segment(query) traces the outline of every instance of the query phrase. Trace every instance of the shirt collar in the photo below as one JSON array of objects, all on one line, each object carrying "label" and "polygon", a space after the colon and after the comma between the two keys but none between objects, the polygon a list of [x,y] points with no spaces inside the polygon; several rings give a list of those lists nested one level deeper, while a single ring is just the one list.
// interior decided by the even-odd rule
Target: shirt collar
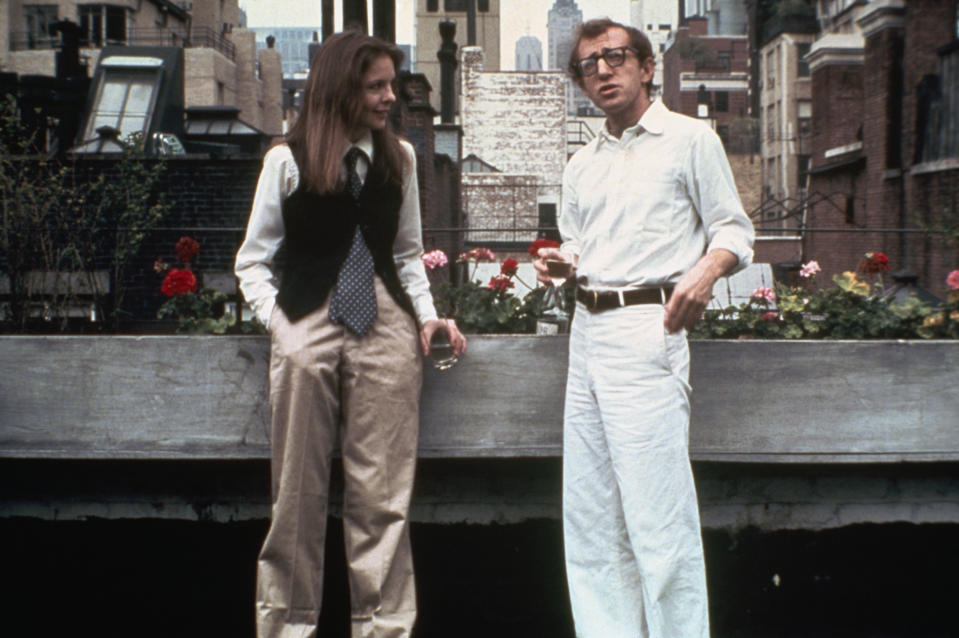
[{"label": "shirt collar", "polygon": [[349,146],[344,153],[344,157],[351,147],[355,147],[363,152],[367,161],[371,160],[373,153],[373,140],[371,131],[367,130],[361,138]]},{"label": "shirt collar", "polygon": [[657,99],[651,103],[637,123],[630,127],[624,130],[621,136],[617,138],[610,133],[608,129],[608,124],[604,124],[600,134],[603,141],[617,143],[636,137],[645,131],[657,135],[664,133],[665,117],[669,110],[662,103],[662,101]]}]

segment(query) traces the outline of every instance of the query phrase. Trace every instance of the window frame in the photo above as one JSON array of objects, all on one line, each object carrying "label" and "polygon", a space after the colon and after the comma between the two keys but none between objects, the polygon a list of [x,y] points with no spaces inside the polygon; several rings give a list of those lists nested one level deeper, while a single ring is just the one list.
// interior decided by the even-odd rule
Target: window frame
[{"label": "window frame", "polygon": [[[120,131],[120,140],[124,139],[129,135],[137,132],[146,137],[155,118],[160,85],[162,68],[125,66],[105,68],[97,87],[84,133],[84,140],[94,139],[97,135],[97,129],[106,124]],[[131,116],[132,112],[128,110],[131,90],[134,84],[143,84],[145,80],[149,80],[152,87],[148,105],[145,111],[136,114],[142,114],[144,124],[138,131],[124,131],[122,127],[124,120]],[[106,110],[102,106],[103,96],[108,85],[115,85],[119,81],[125,81],[125,89],[122,105],[118,111]],[[101,120],[115,114],[114,123],[106,123]]]}]

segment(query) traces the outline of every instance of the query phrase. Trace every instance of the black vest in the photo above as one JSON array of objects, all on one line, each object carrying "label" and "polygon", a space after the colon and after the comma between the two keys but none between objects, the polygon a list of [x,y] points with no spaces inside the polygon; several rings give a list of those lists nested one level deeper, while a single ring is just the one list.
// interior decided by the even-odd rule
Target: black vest
[{"label": "black vest", "polygon": [[372,164],[359,199],[355,201],[346,189],[337,193],[322,195],[306,191],[301,178],[300,186],[282,204],[285,262],[276,301],[290,321],[296,321],[322,305],[336,282],[340,268],[349,251],[358,224],[374,260],[374,270],[398,305],[415,318],[413,306],[400,283],[393,258],[393,244],[397,233],[402,194],[401,185],[384,181],[382,173]]}]

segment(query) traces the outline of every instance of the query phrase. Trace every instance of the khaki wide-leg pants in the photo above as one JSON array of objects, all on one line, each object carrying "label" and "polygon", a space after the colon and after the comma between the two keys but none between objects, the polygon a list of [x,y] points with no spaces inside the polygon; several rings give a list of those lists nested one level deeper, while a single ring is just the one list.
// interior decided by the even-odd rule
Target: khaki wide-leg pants
[{"label": "khaki wide-leg pants", "polygon": [[313,313],[291,324],[279,308],[272,313],[270,382],[272,467],[272,521],[258,560],[256,607],[258,638],[307,638],[315,636],[322,596],[324,547],[331,457],[339,429],[345,479],[343,514],[350,589],[353,637],[391,638],[409,636],[416,616],[415,591],[407,515],[413,483],[418,431],[418,409],[421,381],[421,366],[415,321],[395,303],[377,277],[378,318],[367,335],[359,338],[328,319],[329,301]]}]

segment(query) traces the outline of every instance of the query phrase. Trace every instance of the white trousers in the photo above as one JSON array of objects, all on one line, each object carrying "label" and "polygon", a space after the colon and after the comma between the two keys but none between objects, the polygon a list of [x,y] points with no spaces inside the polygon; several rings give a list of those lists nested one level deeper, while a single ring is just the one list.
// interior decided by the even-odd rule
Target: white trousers
[{"label": "white trousers", "polygon": [[636,305],[593,314],[579,303],[571,328],[569,372],[566,392],[564,426],[563,515],[567,574],[577,638],[709,638],[705,571],[697,500],[688,454],[689,394],[689,354],[685,333],[668,334],[663,326],[664,312],[662,305]]}]

